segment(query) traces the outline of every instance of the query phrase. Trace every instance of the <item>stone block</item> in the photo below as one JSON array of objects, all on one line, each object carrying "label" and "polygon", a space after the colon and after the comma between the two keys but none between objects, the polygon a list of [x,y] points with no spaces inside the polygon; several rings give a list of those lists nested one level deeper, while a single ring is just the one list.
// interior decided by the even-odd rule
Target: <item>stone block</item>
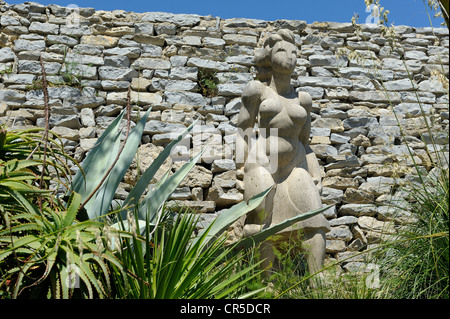
[{"label": "stone block", "polygon": [[324,55],[314,54],[310,56],[309,57],[309,61],[312,67],[317,66],[326,66],[340,68],[347,67],[348,65],[348,58],[344,56],[339,57],[339,58],[334,55]]},{"label": "stone block", "polygon": [[299,86],[318,86],[328,88],[348,88],[348,89],[352,88],[352,81],[344,78],[326,77],[316,77],[304,76],[300,76],[297,78],[297,82]]},{"label": "stone block", "polygon": [[80,123],[79,119],[77,115],[59,115],[55,114],[50,116],[49,120],[49,124],[51,128],[55,126],[63,126],[72,129],[79,129],[80,127]]},{"label": "stone block", "polygon": [[141,19],[142,22],[158,22],[162,23],[165,22],[172,23],[180,27],[192,27],[196,25],[200,22],[200,16],[192,14],[176,14],[161,12],[150,12],[144,14]]},{"label": "stone block", "polygon": [[57,35],[59,32],[59,26],[54,24],[48,23],[43,23],[34,21],[30,24],[29,29],[30,32],[34,32],[40,34],[44,34],[44,35],[48,34]]},{"label": "stone block", "polygon": [[256,47],[257,43],[257,39],[256,36],[247,35],[239,34],[226,34],[221,38],[229,45],[243,45]]},{"label": "stone block", "polygon": [[[211,171],[202,166],[196,165],[187,175],[185,179],[180,183],[180,187],[187,186],[192,188],[197,187],[207,188],[211,186],[213,175]],[[174,163],[174,167],[175,171],[182,166],[182,163]]]},{"label": "stone block", "polygon": [[14,52],[27,51],[45,51],[46,45],[44,40],[39,40],[33,41],[21,39],[18,39],[14,41]]},{"label": "stone block", "polygon": [[85,44],[97,46],[102,46],[106,48],[111,48],[116,46],[119,40],[119,38],[118,37],[114,37],[101,35],[83,35],[80,42],[81,44]]},{"label": "stone block", "polygon": [[327,239],[326,242],[326,253],[331,254],[333,254],[347,250],[346,249],[346,245],[345,241],[341,240],[335,240]]},{"label": "stone block", "polygon": [[[90,36],[92,33],[89,27],[85,25],[61,25],[60,28],[60,34],[72,37],[79,37]],[[93,41],[94,37],[88,40]],[[97,39],[96,41],[102,41],[98,39]],[[106,42],[101,42],[104,43]]]},{"label": "stone block", "polygon": [[191,106],[198,108],[207,104],[205,99],[201,94],[197,93],[190,92],[172,91],[165,91],[164,94],[167,102],[173,104],[175,104]]},{"label": "stone block", "polygon": [[341,225],[337,226],[332,226],[330,231],[326,233],[326,239],[329,240],[341,240],[345,242],[346,242],[350,241],[353,237],[351,232],[348,226],[344,225]]},{"label": "stone block", "polygon": [[362,217],[358,217],[358,224],[361,228],[361,229],[378,232],[382,233],[393,234],[396,232],[394,227],[394,223],[392,222],[386,222],[380,221],[373,217],[369,216],[360,216]]},{"label": "stone block", "polygon": [[225,62],[216,61],[208,59],[193,57],[188,59],[187,64],[188,67],[196,67],[200,69],[206,69],[218,71],[220,72],[229,71],[231,68],[229,64]]},{"label": "stone block", "polygon": [[233,159],[218,159],[213,161],[211,170],[213,174],[220,173],[227,171],[232,171],[236,169],[236,165]]},{"label": "stone block", "polygon": [[155,33],[158,35],[175,35],[176,33],[177,27],[175,24],[169,23],[163,23],[155,25],[154,30],[155,28]]},{"label": "stone block", "polygon": [[359,183],[356,179],[345,177],[335,176],[333,177],[325,177],[322,182],[323,187],[328,187],[343,190],[345,190],[349,188],[357,188],[359,187]]},{"label": "stone block", "polygon": [[347,188],[345,192],[343,198],[343,202],[346,203],[364,204],[373,203],[375,199],[374,195],[363,190],[351,188]]},{"label": "stone block", "polygon": [[341,216],[343,217],[339,217],[332,220],[330,220],[330,226],[334,227],[344,225],[352,225],[356,223],[357,223],[358,219],[357,217],[351,216]]},{"label": "stone block", "polygon": [[187,128],[182,124],[164,122],[156,120],[151,120],[146,123],[146,124],[144,128],[144,134],[159,134],[172,133],[177,136]]},{"label": "stone block", "polygon": [[14,60],[16,56],[11,48],[7,47],[3,47],[5,48],[0,48],[0,63],[2,63],[10,61],[14,61]]},{"label": "stone block", "polygon": [[134,78],[137,78],[139,75],[137,71],[133,69],[129,68],[124,68],[108,66],[103,66],[98,69],[100,79],[103,80],[120,80],[132,82],[130,81]]},{"label": "stone block", "polygon": [[339,215],[346,216],[348,215],[357,217],[362,216],[374,216],[378,213],[376,205],[372,204],[345,204],[340,207],[338,211]]}]

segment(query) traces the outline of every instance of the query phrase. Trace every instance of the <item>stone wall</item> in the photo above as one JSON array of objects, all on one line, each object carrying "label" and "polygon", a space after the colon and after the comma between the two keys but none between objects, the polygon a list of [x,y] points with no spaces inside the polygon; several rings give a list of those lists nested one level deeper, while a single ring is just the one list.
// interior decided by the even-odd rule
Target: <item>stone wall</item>
[{"label": "stone wall", "polygon": [[[64,138],[66,148],[80,161],[107,125],[124,109],[129,85],[134,108],[133,119],[152,107],[134,168],[145,169],[163,148],[183,129],[197,119],[198,123],[181,155],[193,155],[204,145],[209,146],[202,159],[171,197],[171,204],[180,203],[199,210],[204,221],[209,221],[224,209],[242,200],[243,185],[236,173],[233,149],[242,88],[254,78],[253,57],[254,48],[273,30],[288,28],[295,33],[299,51],[292,82],[297,89],[309,92],[313,98],[311,144],[323,170],[323,202],[334,206],[325,213],[332,226],[332,231],[327,234],[327,253],[334,258],[343,258],[367,245],[378,243],[382,237],[393,233],[398,226],[411,221],[406,211],[390,209],[392,198],[406,198],[407,194],[400,186],[417,180],[410,154],[424,172],[430,171],[437,156],[427,132],[421,108],[435,133],[434,139],[448,159],[448,58],[449,47],[448,28],[417,28],[406,26],[395,27],[395,36],[384,36],[378,26],[360,24],[357,31],[351,23],[291,21],[285,20],[269,21],[242,19],[223,20],[218,17],[150,12],[146,13],[96,11],[91,8],[68,9],[54,5],[45,6],[34,3],[9,5],[0,0],[0,122],[15,127],[43,126],[43,94],[39,87],[41,72],[39,58],[42,57],[51,86],[49,90],[51,112],[50,123],[52,130]],[[208,75],[215,76],[217,87],[213,96],[204,96],[198,81]],[[136,170],[129,170],[117,195],[118,200],[124,197],[137,177]],[[162,168],[175,170],[181,165],[179,155],[175,154]],[[360,259],[346,265],[350,269]],[[409,151],[402,136],[402,131],[407,139]]]}]

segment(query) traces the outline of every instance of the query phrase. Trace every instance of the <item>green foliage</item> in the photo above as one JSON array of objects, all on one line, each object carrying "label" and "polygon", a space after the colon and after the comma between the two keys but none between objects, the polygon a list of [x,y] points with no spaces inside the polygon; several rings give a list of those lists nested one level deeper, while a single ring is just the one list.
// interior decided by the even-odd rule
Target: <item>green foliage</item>
[{"label": "green foliage", "polygon": [[14,214],[27,212],[27,207],[24,207],[14,194],[25,196],[30,203],[42,206],[43,202],[47,202],[50,205],[58,205],[53,193],[49,191],[51,178],[50,171],[61,180],[70,175],[70,171],[67,165],[72,159],[65,153],[62,147],[55,139],[48,139],[45,147],[43,146],[41,133],[42,129],[20,130],[8,130],[4,127],[0,127],[0,212],[3,214],[10,213]]},{"label": "green foliage", "polygon": [[[96,243],[102,224],[92,221],[80,223],[76,220],[81,202],[81,196],[72,192],[66,203],[60,200],[50,189],[50,181],[70,177],[67,161],[71,160],[55,140],[49,139],[44,147],[41,136],[36,130],[8,131],[2,128],[0,135],[0,211],[1,215],[0,232],[0,292],[12,298],[31,297],[67,298],[74,295],[74,289],[67,285],[70,273],[76,271],[83,286],[77,290],[78,294],[93,297],[95,290],[96,296],[104,296],[109,294],[109,278],[104,259],[115,263],[114,256],[109,252],[96,250]],[[51,175],[49,167],[53,167]]]},{"label": "green foliage", "polygon": [[83,75],[83,73],[80,69],[80,63],[76,61],[72,60],[73,61],[69,61],[67,57],[67,51],[65,51],[64,54],[64,66],[63,70],[59,72],[59,74],[62,78],[63,82],[62,83],[58,83],[58,85],[63,85],[81,88],[81,82]]},{"label": "green foliage", "polygon": [[107,214],[119,184],[130,165],[140,143],[144,126],[149,114],[150,109],[145,115],[129,133],[122,147],[120,147],[122,132],[118,129],[124,114],[124,111],[113,121],[102,135],[97,141],[95,145],[81,164],[81,168],[74,177],[71,185],[70,192],[76,192],[80,194],[84,203],[84,206],[90,219],[98,218]]},{"label": "green foliage", "polygon": [[197,83],[199,87],[198,91],[204,96],[207,97],[214,97],[217,93],[218,80],[216,77],[216,71],[213,71],[205,69],[202,69],[198,71],[198,79]]},{"label": "green foliage", "polygon": [[431,176],[422,184],[410,186],[411,197],[415,199],[409,210],[416,221],[414,224],[405,225],[399,233],[397,239],[390,244],[387,250],[382,250],[383,254],[380,261],[382,268],[388,270],[382,273],[383,284],[382,293],[385,298],[415,298],[435,299],[440,298],[449,299],[449,181],[448,170],[439,170],[437,176]]},{"label": "green foliage", "polygon": [[[26,290],[23,297],[38,298],[44,296],[48,298],[68,298],[74,295],[75,286],[73,280],[79,279],[82,284],[76,292],[81,296],[93,298],[95,291],[97,297],[109,296],[110,280],[107,268],[107,260],[116,263],[115,257],[108,251],[101,249],[96,241],[101,230],[102,224],[94,221],[77,222],[75,218],[82,199],[78,194],[73,193],[65,210],[59,210],[54,207],[44,207],[42,212],[18,193],[11,194],[26,209],[27,213],[5,217],[7,224],[0,233],[1,244],[8,244],[0,251],[0,262],[4,262],[10,267],[1,284],[6,285],[11,289],[11,297],[16,298]],[[13,256],[14,258],[4,261],[9,256]],[[12,223],[17,226],[11,227]]]},{"label": "green foliage", "polygon": [[77,68],[78,64],[74,62],[67,62],[66,60],[65,65],[65,70],[60,72],[63,81],[64,82],[60,84],[63,85],[82,88],[81,87],[81,80],[82,76],[83,75],[78,72],[77,73]]},{"label": "green foliage", "polygon": [[7,75],[13,74],[13,66],[11,65],[6,67],[5,68],[5,69],[0,71],[0,75],[2,76],[6,74]]},{"label": "green foliage", "polygon": [[[207,228],[201,235],[194,238],[198,217],[194,214],[185,211],[175,216],[168,210],[164,209],[162,220],[157,226],[152,238],[149,222],[145,228],[145,235],[126,239],[119,256],[127,272],[131,274],[127,285],[123,282],[118,282],[116,286],[118,298],[161,299],[202,299],[213,298],[242,297],[242,289],[250,279],[258,275],[259,271],[255,269],[259,264],[236,271],[236,267],[241,261],[244,255],[240,253],[227,258],[231,248],[221,252],[226,237],[222,236],[205,246],[206,241],[211,227]],[[252,291],[248,296],[259,291]],[[245,276],[251,272],[252,276]]]}]

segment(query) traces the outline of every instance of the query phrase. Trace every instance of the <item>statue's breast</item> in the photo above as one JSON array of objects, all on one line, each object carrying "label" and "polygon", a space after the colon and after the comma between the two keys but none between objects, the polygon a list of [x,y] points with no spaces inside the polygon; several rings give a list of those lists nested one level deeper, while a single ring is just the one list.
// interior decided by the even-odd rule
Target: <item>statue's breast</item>
[{"label": "statue's breast", "polygon": [[260,115],[260,123],[261,127],[288,128],[300,127],[305,124],[307,117],[307,112],[300,104],[298,99],[290,99],[279,96],[267,98],[261,102],[259,111]]}]

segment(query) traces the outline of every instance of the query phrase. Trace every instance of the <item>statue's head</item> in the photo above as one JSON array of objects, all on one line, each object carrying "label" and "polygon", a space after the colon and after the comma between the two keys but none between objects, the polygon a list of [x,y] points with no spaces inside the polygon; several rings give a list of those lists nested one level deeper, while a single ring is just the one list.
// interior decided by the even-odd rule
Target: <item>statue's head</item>
[{"label": "statue's head", "polygon": [[255,50],[255,63],[258,71],[257,78],[261,81],[269,81],[273,72],[292,73],[296,65],[297,51],[294,35],[290,30],[282,29],[271,35],[264,41],[263,47]]}]

